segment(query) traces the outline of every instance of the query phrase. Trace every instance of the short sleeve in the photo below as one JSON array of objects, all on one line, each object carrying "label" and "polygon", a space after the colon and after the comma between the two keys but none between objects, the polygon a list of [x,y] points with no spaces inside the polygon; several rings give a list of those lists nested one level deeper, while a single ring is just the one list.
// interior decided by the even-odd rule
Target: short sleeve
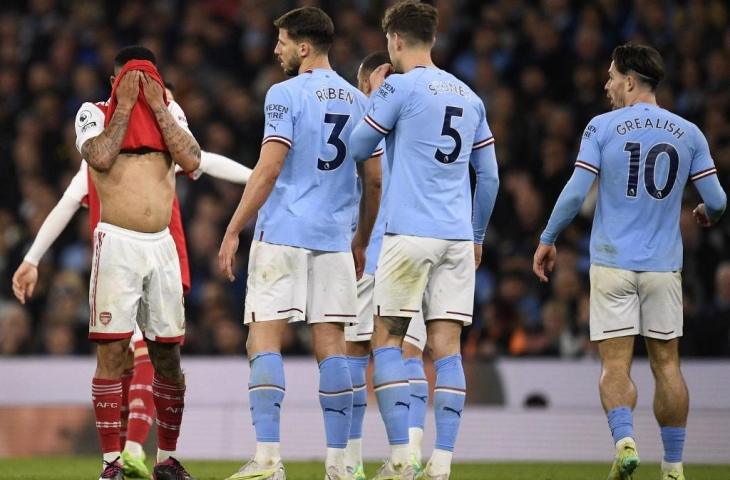
[{"label": "short sleeve", "polygon": [[717,173],[709,148],[708,142],[705,137],[699,129],[695,127],[695,134],[694,139],[693,152],[690,169],[690,180],[695,181]]},{"label": "short sleeve", "polygon": [[392,130],[400,115],[406,99],[412,89],[409,86],[404,76],[399,74],[393,74],[384,81],[379,90],[371,95],[369,103],[364,119],[373,129],[386,136]]},{"label": "short sleeve", "polygon": [[92,103],[86,101],[79,109],[75,117],[76,147],[80,153],[85,142],[90,139],[95,137],[102,133],[104,129],[105,116],[101,109]]},{"label": "short sleeve", "polygon": [[192,136],[192,133],[189,128],[187,119],[185,114],[180,105],[174,101],[170,101],[168,105],[168,109],[178,125],[184,130]]},{"label": "short sleeve", "polygon": [[267,93],[264,108],[265,120],[264,137],[262,141],[262,145],[272,141],[283,144],[290,148],[292,147],[293,127],[293,104],[291,94],[283,84],[279,83],[272,86]]},{"label": "short sleeve", "polygon": [[600,173],[601,159],[601,150],[599,140],[600,124],[597,117],[594,117],[584,130],[581,141],[580,147],[575,165],[576,168],[582,168],[596,175]]},{"label": "short sleeve", "polygon": [[494,144],[495,140],[487,121],[485,108],[482,101],[480,99],[477,108],[479,115],[479,122],[476,129],[473,141],[472,151],[480,149],[490,145]]}]

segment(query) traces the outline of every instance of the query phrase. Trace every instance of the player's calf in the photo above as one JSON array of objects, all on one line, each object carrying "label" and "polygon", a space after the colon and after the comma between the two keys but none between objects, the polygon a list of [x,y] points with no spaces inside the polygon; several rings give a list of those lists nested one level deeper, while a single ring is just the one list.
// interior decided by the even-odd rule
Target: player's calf
[{"label": "player's calf", "polygon": [[440,358],[434,362],[436,373],[436,382],[434,390],[434,407],[436,430],[436,438],[435,449],[425,470],[430,475],[448,475],[450,471],[453,452],[464,409],[466,387],[461,355],[455,354]]},{"label": "player's calf", "polygon": [[374,349],[373,353],[374,363],[374,388],[381,416],[384,422],[391,450],[391,456],[390,461],[396,469],[405,464],[410,464],[408,442],[408,418],[410,406],[410,392],[407,373],[402,358],[402,353],[400,347],[384,347]]},{"label": "player's calf", "polygon": [[422,442],[426,411],[428,403],[428,382],[426,378],[422,359],[418,358],[407,358],[404,362],[409,379],[410,400],[409,421],[409,444],[412,460],[416,469],[420,471],[421,455],[421,442]]},{"label": "player's calf", "polygon": [[[250,361],[249,398],[251,409],[252,421],[255,429],[257,443],[254,464],[248,465],[249,470],[257,466],[269,470],[281,460],[279,447],[280,437],[280,415],[285,393],[285,382],[283,364],[281,354],[277,352],[261,352],[252,356]],[[273,469],[271,474],[277,470]]]},{"label": "player's calf", "polygon": [[345,461],[346,467],[351,468],[353,475],[357,475],[357,471],[362,469],[362,429],[367,403],[367,394],[366,375],[369,359],[369,355],[363,356],[348,356],[347,359],[350,377],[352,384],[353,391],[352,410],[352,418],[347,446],[345,450]]},{"label": "player's calf", "polygon": [[353,387],[346,357],[341,355],[334,355],[326,358],[320,362],[319,367],[320,372],[319,395],[320,404],[323,411],[326,437],[327,441],[327,453],[325,465],[328,475],[334,478],[345,474],[346,467],[345,460],[345,449],[347,445],[351,425],[353,408]]}]

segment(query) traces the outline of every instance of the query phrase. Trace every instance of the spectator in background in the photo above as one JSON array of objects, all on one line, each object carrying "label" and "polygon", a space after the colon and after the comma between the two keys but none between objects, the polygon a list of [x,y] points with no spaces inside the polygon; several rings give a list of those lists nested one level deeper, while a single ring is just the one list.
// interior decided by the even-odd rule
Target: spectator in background
[{"label": "spectator in background", "polygon": [[0,305],[0,355],[22,355],[31,353],[32,349],[32,331],[30,317],[26,309],[23,307],[14,303],[2,302]]},{"label": "spectator in background", "polygon": [[[602,86],[609,65],[605,58],[614,45],[632,38],[656,43],[667,62],[668,79],[658,93],[660,105],[690,119],[706,133],[723,188],[730,186],[730,28],[724,20],[730,16],[728,2],[618,2],[528,2],[521,0],[509,2],[436,2],[442,17],[435,54],[440,68],[461,73],[487,106],[504,184],[488,230],[483,271],[488,270],[496,291],[513,282],[512,271],[528,271],[537,226],[546,222],[545,206],[554,203],[572,165],[581,126],[606,107]],[[82,101],[106,97],[115,51],[124,44],[141,43],[169,61],[160,67],[164,77],[176,84],[176,94],[203,149],[224,154],[252,167],[257,160],[263,97],[269,86],[285,78],[270,54],[277,39],[270,20],[291,7],[290,2],[245,0],[234,2],[153,2],[143,9],[138,2],[102,2],[66,1],[20,2],[4,1],[0,18],[0,238],[0,301],[10,301],[10,278],[43,219],[79,167],[71,117]],[[241,188],[202,179],[196,183],[180,182],[179,189],[193,262],[194,291],[187,300],[190,332],[185,352],[216,354],[216,344],[191,332],[206,332],[202,284],[217,285],[225,318],[239,321],[245,280],[228,286],[210,266],[209,238],[220,239],[224,227],[219,218],[229,218],[240,196]],[[337,38],[333,52],[334,67],[346,78],[354,79],[358,59],[386,46],[377,22],[382,11],[377,2],[315,1],[335,18]],[[714,232],[691,232],[686,241],[684,282],[702,324],[702,315],[716,308],[715,273],[720,262],[730,260],[730,218],[725,218]],[[40,326],[55,273],[74,269],[86,282],[89,251],[84,217],[60,236],[54,249],[39,266],[41,282],[26,309],[32,338],[42,338]],[[514,315],[494,315],[496,304],[477,298],[475,323],[469,338],[489,351],[512,355],[501,334],[494,337],[496,325],[513,325]],[[575,252],[574,279],[581,286],[573,298],[585,297],[588,222],[582,220],[567,230],[563,241]],[[531,281],[525,287],[537,301],[535,329],[543,329],[542,305],[557,299],[550,288],[541,288]],[[567,329],[585,333],[579,304],[567,304]],[[730,355],[726,340],[725,349],[696,341],[688,353]],[[292,352],[307,353],[306,331],[293,333]],[[237,267],[245,273],[249,241],[242,238]],[[76,343],[75,353],[85,353],[84,342]],[[688,340],[694,329],[688,320]],[[592,352],[587,342],[582,353]],[[477,321],[485,313],[482,327]]]}]

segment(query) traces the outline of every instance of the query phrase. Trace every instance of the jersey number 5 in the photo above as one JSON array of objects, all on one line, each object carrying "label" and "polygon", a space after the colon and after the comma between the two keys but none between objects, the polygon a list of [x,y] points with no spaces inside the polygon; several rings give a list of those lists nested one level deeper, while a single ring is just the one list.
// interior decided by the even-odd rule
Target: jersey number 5
[{"label": "jersey number 5", "polygon": [[451,121],[454,116],[459,117],[463,117],[463,108],[451,106],[446,106],[441,135],[444,136],[448,136],[454,139],[455,146],[452,152],[448,154],[445,153],[439,149],[435,153],[435,159],[442,163],[446,164],[453,163],[459,156],[462,145],[462,141],[459,132],[451,126]]},{"label": "jersey number 5", "polygon": [[326,161],[319,158],[317,168],[320,170],[324,170],[329,171],[338,168],[343,162],[346,156],[347,150],[346,146],[340,137],[341,134],[349,118],[349,115],[341,114],[326,113],[324,119],[325,123],[332,124],[334,125],[330,135],[327,141],[327,143],[334,146],[336,150],[336,154],[333,160]]},{"label": "jersey number 5", "polygon": [[[674,186],[677,175],[679,163],[679,155],[676,149],[673,145],[666,143],[658,143],[651,147],[646,156],[644,170],[644,181],[647,192],[653,197],[657,199],[664,199],[669,195]],[[641,155],[641,144],[636,142],[627,142],[624,147],[624,151],[630,153],[629,164],[629,169],[626,195],[629,197],[636,197],[639,178],[640,163]],[[669,161],[669,169],[666,182],[660,190],[655,183],[655,169],[657,160],[660,154],[666,154]]]}]

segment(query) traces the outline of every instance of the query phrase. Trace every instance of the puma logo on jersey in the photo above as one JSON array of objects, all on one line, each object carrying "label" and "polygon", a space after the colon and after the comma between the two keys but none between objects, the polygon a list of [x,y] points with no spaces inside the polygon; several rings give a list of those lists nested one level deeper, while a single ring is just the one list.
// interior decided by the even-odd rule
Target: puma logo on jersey
[{"label": "puma logo on jersey", "polygon": [[461,418],[462,410],[457,410],[447,406],[446,406],[442,408],[445,411],[450,411],[456,414]]},{"label": "puma logo on jersey", "polygon": [[422,396],[416,395],[414,394],[410,394],[410,396],[418,399],[424,402],[425,404],[427,401],[427,397],[426,395]]},{"label": "puma logo on jersey", "polygon": [[395,404],[395,406],[403,406],[409,409],[410,407],[410,403],[408,403],[400,401],[396,401]]},{"label": "puma logo on jersey", "polygon": [[332,412],[339,413],[344,416],[346,416],[345,410],[346,412],[347,408],[340,409],[336,409],[327,407],[325,407],[324,412],[328,412],[328,411]]}]

